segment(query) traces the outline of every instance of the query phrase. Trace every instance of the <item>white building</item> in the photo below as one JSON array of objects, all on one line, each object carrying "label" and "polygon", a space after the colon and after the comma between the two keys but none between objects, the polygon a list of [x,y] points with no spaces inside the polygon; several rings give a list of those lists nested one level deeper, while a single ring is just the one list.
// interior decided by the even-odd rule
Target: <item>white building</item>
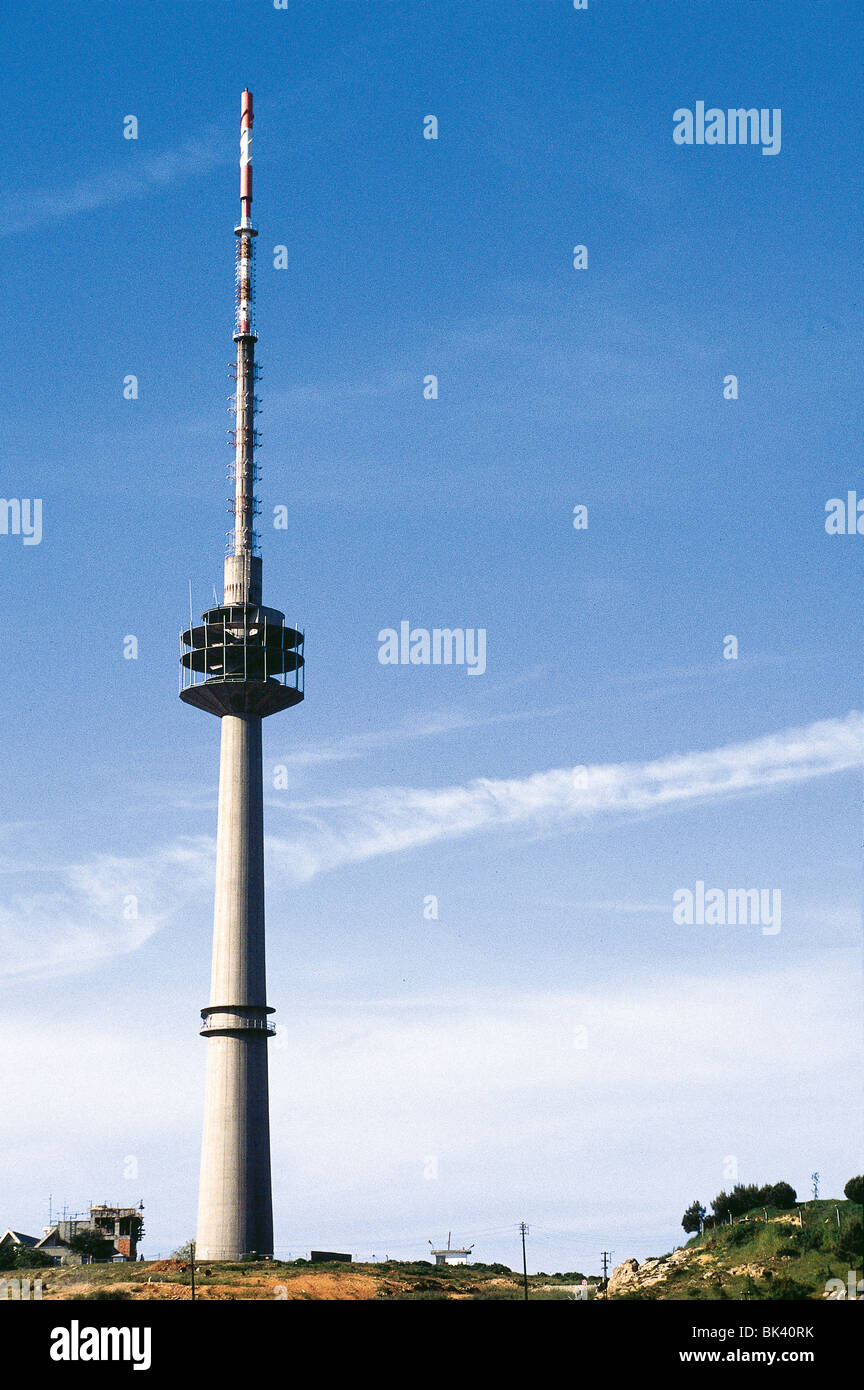
[{"label": "white building", "polygon": [[461,1248],[452,1248],[451,1243],[451,1233],[448,1233],[448,1245],[446,1249],[431,1250],[436,1265],[464,1265],[468,1263],[473,1247]]}]

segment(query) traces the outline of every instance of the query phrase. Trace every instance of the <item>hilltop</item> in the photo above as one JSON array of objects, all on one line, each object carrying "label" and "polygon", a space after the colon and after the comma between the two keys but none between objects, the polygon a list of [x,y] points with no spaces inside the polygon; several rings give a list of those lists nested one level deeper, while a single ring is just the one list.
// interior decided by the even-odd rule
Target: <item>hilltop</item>
[{"label": "hilltop", "polygon": [[864,1250],[860,1249],[862,1205],[851,1201],[825,1199],[802,1203],[799,1209],[757,1208],[736,1219],[734,1224],[716,1226],[691,1239],[685,1246],[669,1254],[640,1263],[628,1259],[614,1268],[607,1295],[614,1300],[820,1299],[826,1297],[826,1282],[834,1277],[846,1284],[849,1270],[855,1268],[860,1279],[864,1265]]}]

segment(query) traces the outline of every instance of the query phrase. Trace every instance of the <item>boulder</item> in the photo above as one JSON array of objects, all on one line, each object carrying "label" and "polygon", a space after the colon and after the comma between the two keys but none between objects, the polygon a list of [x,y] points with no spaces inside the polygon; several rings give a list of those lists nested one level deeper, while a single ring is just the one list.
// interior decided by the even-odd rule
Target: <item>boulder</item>
[{"label": "boulder", "polygon": [[614,1268],[609,1280],[608,1291],[612,1295],[633,1283],[639,1269],[639,1264],[633,1257],[622,1262]]}]

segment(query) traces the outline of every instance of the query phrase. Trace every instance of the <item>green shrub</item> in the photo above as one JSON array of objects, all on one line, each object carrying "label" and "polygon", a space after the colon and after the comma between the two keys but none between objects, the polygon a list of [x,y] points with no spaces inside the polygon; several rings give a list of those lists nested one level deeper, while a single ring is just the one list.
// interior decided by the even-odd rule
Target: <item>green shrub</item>
[{"label": "green shrub", "polygon": [[801,1229],[797,1238],[797,1242],[802,1252],[807,1252],[815,1250],[819,1250],[823,1248],[824,1240],[823,1231],[817,1227],[805,1227]]},{"label": "green shrub", "polygon": [[854,1267],[864,1260],[864,1227],[861,1220],[856,1219],[849,1223],[841,1233],[837,1245],[837,1253],[840,1258],[847,1261]]},{"label": "green shrub", "polygon": [[15,1260],[15,1267],[19,1269],[46,1268],[52,1267],[53,1262],[45,1253],[28,1247],[18,1247]]},{"label": "green shrub", "polygon": [[849,1200],[859,1204],[864,1203],[864,1176],[859,1175],[849,1179],[844,1188],[844,1194]]},{"label": "green shrub", "polygon": [[727,1244],[735,1248],[742,1246],[751,1242],[753,1238],[753,1231],[751,1227],[744,1223],[735,1225],[728,1229],[726,1237]]},{"label": "green shrub", "polygon": [[766,1291],[764,1296],[771,1300],[795,1300],[808,1299],[811,1292],[808,1286],[786,1276],[781,1276],[774,1280]]}]

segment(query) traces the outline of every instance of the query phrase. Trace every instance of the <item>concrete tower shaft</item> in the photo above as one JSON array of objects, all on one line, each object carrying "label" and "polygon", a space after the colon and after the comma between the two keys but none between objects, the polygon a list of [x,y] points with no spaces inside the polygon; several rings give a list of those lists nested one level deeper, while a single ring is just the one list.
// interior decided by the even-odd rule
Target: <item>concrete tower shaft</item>
[{"label": "concrete tower shaft", "polygon": [[[260,716],[226,715],[221,722],[221,740],[213,946],[208,1029],[224,1016],[219,1006],[230,1002],[244,1011],[266,1011],[265,998],[262,738]],[[263,1027],[264,1019],[253,1021]]]},{"label": "concrete tower shaft", "polygon": [[252,179],[251,150],[253,114],[251,93],[244,91],[241,103],[241,218],[236,234],[235,415],[232,510],[234,518],[225,564],[223,605],[204,612],[201,623],[181,633],[181,699],[222,719],[213,944],[210,1001],[201,1012],[208,1051],[196,1250],[203,1260],[230,1260],[254,1253],[265,1257],[273,1252],[268,1095],[267,1041],[273,1030],[266,1001],[263,831],[262,718],[303,700],[303,633],[285,624],[283,613],[262,604],[262,564],[254,531],[257,435],[254,427],[257,408],[254,315],[254,228],[251,223]]},{"label": "concrete tower shaft", "polygon": [[236,1259],[248,1253],[272,1255],[273,1245],[269,1125],[267,1040],[271,1031],[267,1016],[273,1011],[266,1005],[261,717],[247,715],[222,717],[215,901],[210,1003],[202,1012],[202,1034],[209,1039],[196,1247],[201,1259]]}]

